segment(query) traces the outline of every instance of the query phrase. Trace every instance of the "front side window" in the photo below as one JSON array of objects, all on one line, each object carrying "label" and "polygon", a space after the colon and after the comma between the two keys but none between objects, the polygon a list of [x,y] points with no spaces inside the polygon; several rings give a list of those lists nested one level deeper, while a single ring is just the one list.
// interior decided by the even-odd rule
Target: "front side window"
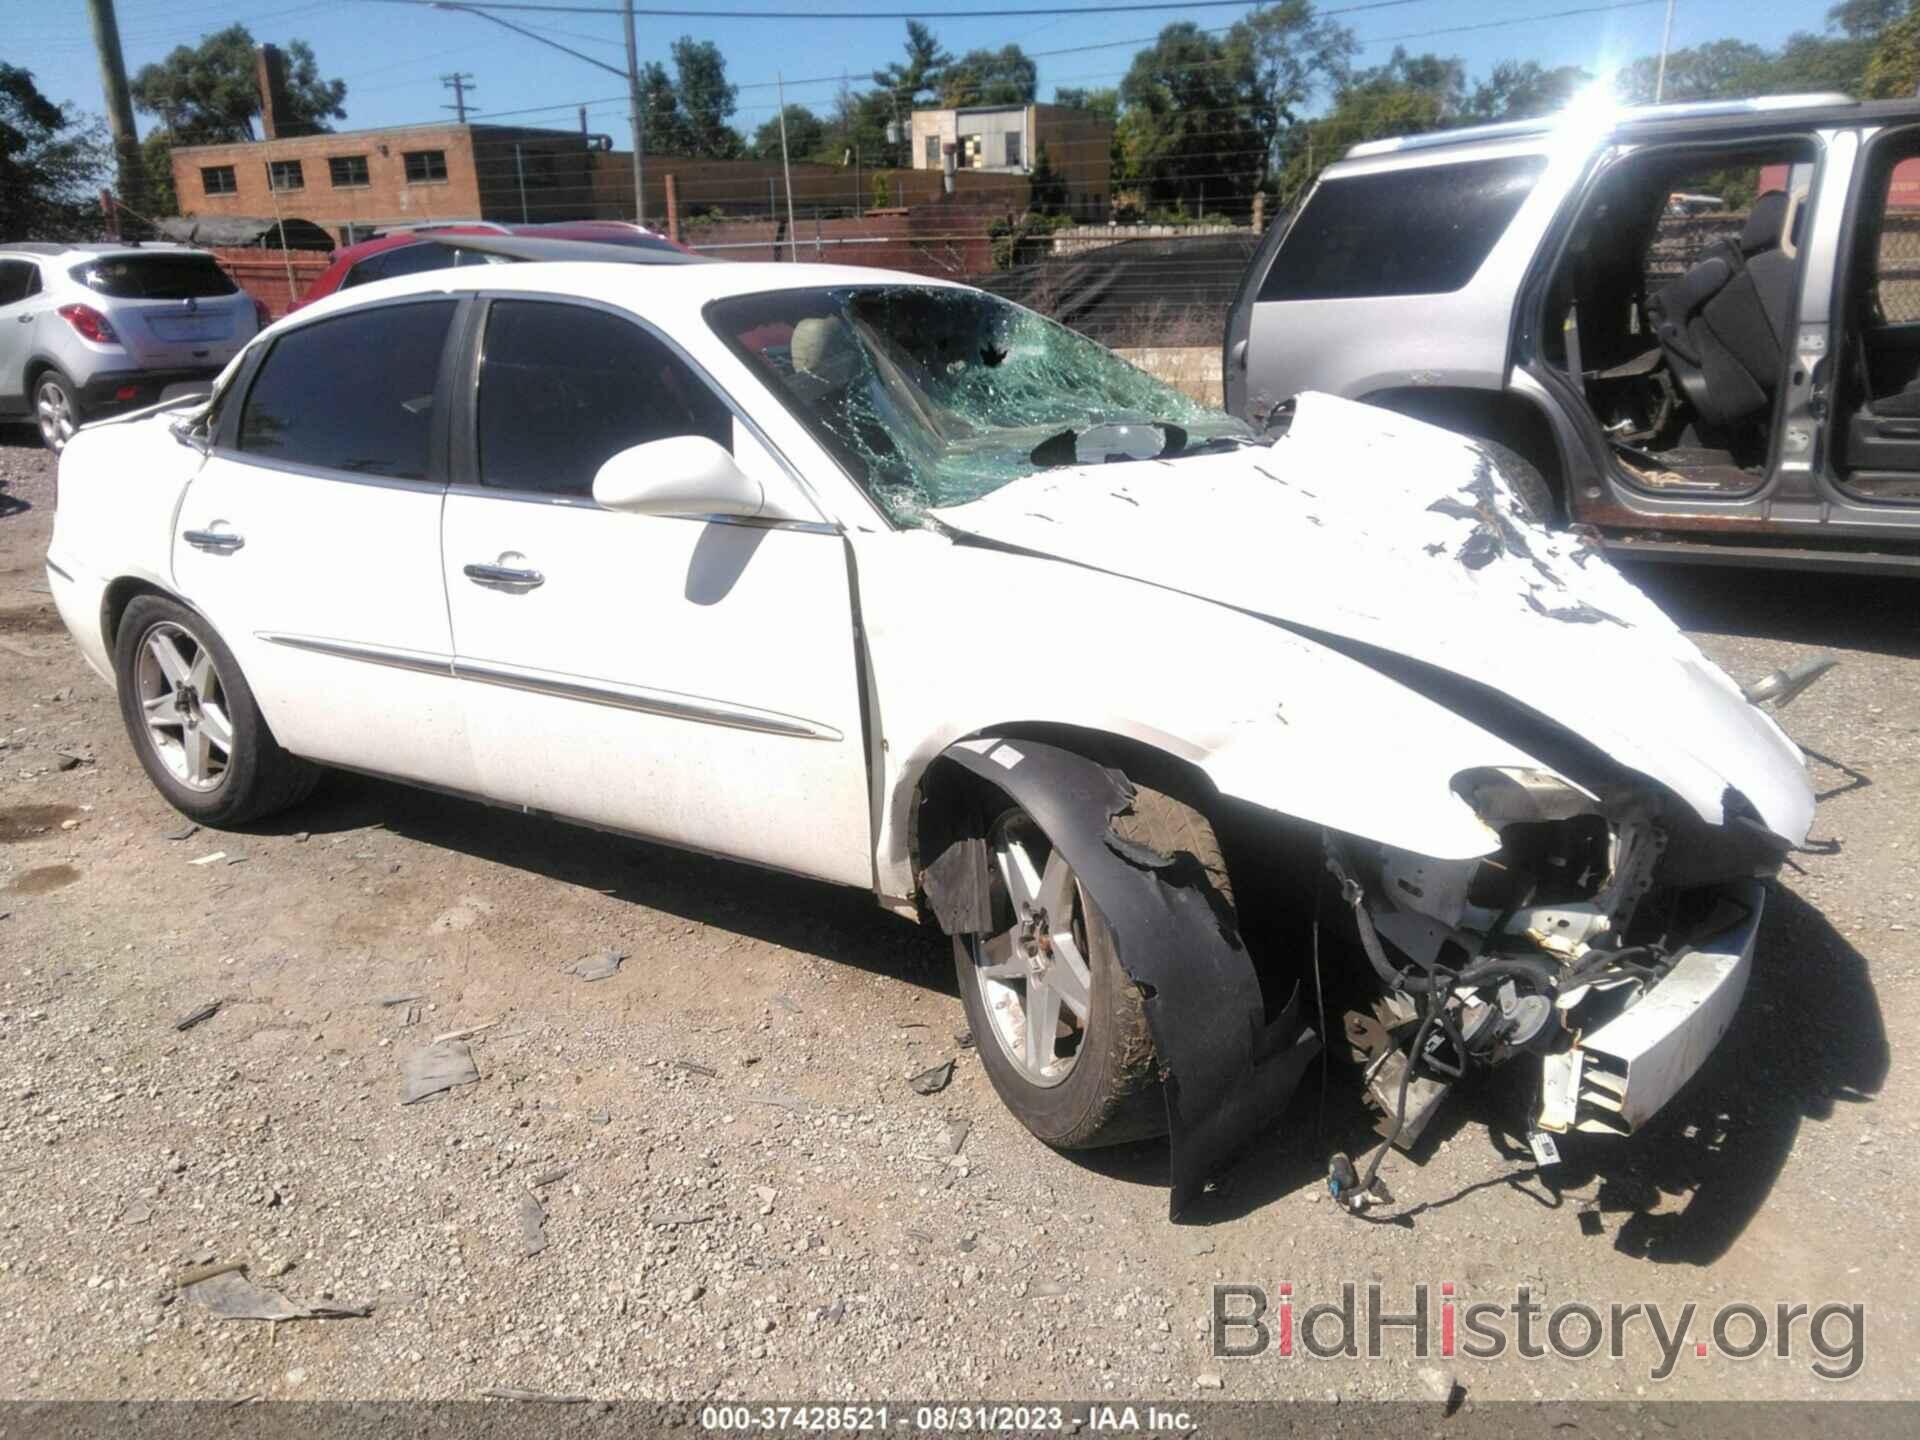
[{"label": "front side window", "polygon": [[1250,427],[1171,388],[1091,340],[996,296],[965,289],[901,286],[790,290],[718,300],[705,313],[715,329],[896,521],[913,525],[925,509],[961,504],[1046,468],[1078,460],[1082,439],[1123,429],[1167,458],[1252,440]]},{"label": "front side window", "polygon": [[1323,180],[1293,224],[1258,294],[1262,302],[1450,293],[1467,285],[1510,224],[1546,165],[1545,155],[1525,155]]},{"label": "front side window", "polygon": [[403,157],[405,178],[410,183],[445,182],[448,176],[445,152],[440,150],[405,152]]},{"label": "front side window", "polygon": [[456,304],[447,300],[386,306],[351,313],[293,329],[275,341],[248,392],[240,420],[239,450],[265,459],[375,476],[419,480],[428,478],[433,404],[442,351]]},{"label": "front side window", "polygon": [[731,450],[732,413],[699,376],[665,344],[631,321],[587,307],[530,301],[496,301],[488,314],[478,390],[478,480],[487,487],[588,498],[598,468],[617,452],[649,441],[702,434]]},{"label": "front side window", "polygon": [[304,179],[302,163],[298,160],[271,161],[268,168],[271,188],[275,191],[290,191],[304,189]]},{"label": "front side window", "polygon": [[202,167],[201,172],[203,191],[207,196],[237,194],[237,182],[235,166],[230,165]]},{"label": "front side window", "polygon": [[332,156],[329,160],[330,181],[334,188],[366,187],[371,183],[366,155]]}]

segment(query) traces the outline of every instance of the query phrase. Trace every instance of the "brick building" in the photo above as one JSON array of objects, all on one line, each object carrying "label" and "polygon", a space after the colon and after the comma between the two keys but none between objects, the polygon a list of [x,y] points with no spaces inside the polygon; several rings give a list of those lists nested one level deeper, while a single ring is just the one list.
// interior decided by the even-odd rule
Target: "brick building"
[{"label": "brick building", "polygon": [[1104,218],[1111,199],[1112,124],[1093,112],[1055,105],[1029,104],[914,110],[911,119],[911,164],[916,172],[943,171],[950,146],[956,175],[991,174],[1032,176],[1042,164],[1066,191],[1066,203],[1072,214]]}]

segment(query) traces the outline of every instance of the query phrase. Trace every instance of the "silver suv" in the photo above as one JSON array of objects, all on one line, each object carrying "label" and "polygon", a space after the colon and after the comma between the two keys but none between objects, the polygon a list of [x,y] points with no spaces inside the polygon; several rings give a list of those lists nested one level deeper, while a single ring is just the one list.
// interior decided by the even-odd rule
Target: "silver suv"
[{"label": "silver suv", "polygon": [[1228,409],[1263,422],[1296,393],[1316,389],[1377,403],[1479,438],[1551,519],[1589,527],[1607,548],[1644,557],[1920,574],[1920,100],[1865,103],[1820,94],[1579,114],[1355,145],[1269,233],[1249,268],[1228,324],[1223,361]]},{"label": "silver suv", "polygon": [[81,423],[154,403],[171,388],[209,380],[270,320],[264,307],[242,292],[207,252],[171,245],[13,243],[0,246],[0,416],[25,415],[36,421],[46,445],[58,452]]}]

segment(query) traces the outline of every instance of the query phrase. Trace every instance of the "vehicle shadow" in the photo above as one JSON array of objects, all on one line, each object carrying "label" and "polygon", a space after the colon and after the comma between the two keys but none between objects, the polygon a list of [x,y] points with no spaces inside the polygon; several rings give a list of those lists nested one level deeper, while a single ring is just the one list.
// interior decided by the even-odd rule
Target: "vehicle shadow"
[{"label": "vehicle shadow", "polygon": [[[1422,1216],[1504,1183],[1545,1208],[1565,1208],[1568,1231],[1654,1263],[1705,1266],[1723,1255],[1761,1210],[1805,1122],[1824,1123],[1840,1108],[1870,1102],[1889,1074],[1890,1048],[1867,959],[1798,896],[1773,886],[1746,995],[1728,1032],[1700,1073],[1646,1129],[1626,1140],[1575,1134],[1560,1139],[1562,1164],[1538,1171],[1523,1139],[1531,1092],[1523,1061],[1459,1088],[1438,1113],[1410,1157],[1392,1153],[1381,1169],[1397,1200],[1360,1216],[1362,1223],[1416,1229]],[[1357,1101],[1356,1072],[1337,1059],[1323,1100],[1314,1069],[1279,1124],[1183,1220],[1204,1226],[1238,1219],[1305,1185],[1322,1185],[1335,1150],[1360,1158],[1377,1143],[1372,1114]],[[1422,1166],[1440,1144],[1472,1136],[1477,1129],[1488,1137],[1489,1172],[1453,1193],[1435,1194]],[[1166,1147],[1142,1145],[1073,1157],[1100,1173],[1136,1183],[1167,1184]]]},{"label": "vehicle shadow", "polygon": [[1912,580],[1892,577],[1627,561],[1619,568],[1684,630],[1783,641],[1818,647],[1868,651],[1905,658],[1920,658],[1920,633],[1912,619],[1920,588]]},{"label": "vehicle shadow", "polygon": [[[1548,1208],[1565,1208],[1567,1229],[1655,1263],[1706,1265],[1723,1254],[1761,1209],[1805,1122],[1824,1122],[1840,1107],[1870,1101],[1888,1076],[1889,1046],[1867,959],[1798,896],[1774,886],[1745,997],[1724,1040],[1695,1079],[1646,1130],[1627,1140],[1565,1136],[1560,1166],[1537,1172],[1523,1140],[1531,1084],[1523,1061],[1462,1086],[1436,1116],[1411,1157],[1393,1153],[1381,1172],[1398,1197],[1360,1222],[1414,1229],[1422,1216],[1503,1184]],[[261,832],[326,834],[380,827],[427,845],[468,855],[956,997],[950,945],[939,933],[879,911],[867,894],[359,776],[334,772],[307,806],[256,828]],[[1329,1156],[1341,1150],[1360,1162],[1378,1141],[1337,1033],[1325,1088],[1316,1062],[1287,1110],[1182,1221],[1203,1226],[1237,1220],[1307,1185],[1324,1185]],[[1073,1163],[1118,1182],[1164,1188],[1170,1183],[1168,1142],[1157,1140],[1065,1155]],[[1454,1193],[1434,1195],[1422,1166],[1440,1144],[1476,1134],[1487,1136],[1489,1171]]]},{"label": "vehicle shadow", "polygon": [[668,914],[883,975],[958,998],[949,943],[943,936],[879,909],[869,893],[485,805],[474,801],[344,772],[330,772],[313,798],[297,810],[248,827],[262,834],[330,834],[379,827],[423,844],[511,867]]}]

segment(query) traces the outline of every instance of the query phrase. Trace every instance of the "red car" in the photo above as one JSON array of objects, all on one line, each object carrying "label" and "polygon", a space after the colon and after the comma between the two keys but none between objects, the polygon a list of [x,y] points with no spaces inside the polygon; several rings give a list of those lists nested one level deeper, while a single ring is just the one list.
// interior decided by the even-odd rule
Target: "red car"
[{"label": "red car", "polygon": [[512,225],[482,221],[459,222],[398,229],[334,252],[330,264],[290,309],[295,310],[342,289],[430,269],[498,262],[498,257],[424,241],[429,234],[438,239],[450,235],[512,235],[555,240],[572,240],[691,254],[684,246],[631,222],[596,220]]}]

